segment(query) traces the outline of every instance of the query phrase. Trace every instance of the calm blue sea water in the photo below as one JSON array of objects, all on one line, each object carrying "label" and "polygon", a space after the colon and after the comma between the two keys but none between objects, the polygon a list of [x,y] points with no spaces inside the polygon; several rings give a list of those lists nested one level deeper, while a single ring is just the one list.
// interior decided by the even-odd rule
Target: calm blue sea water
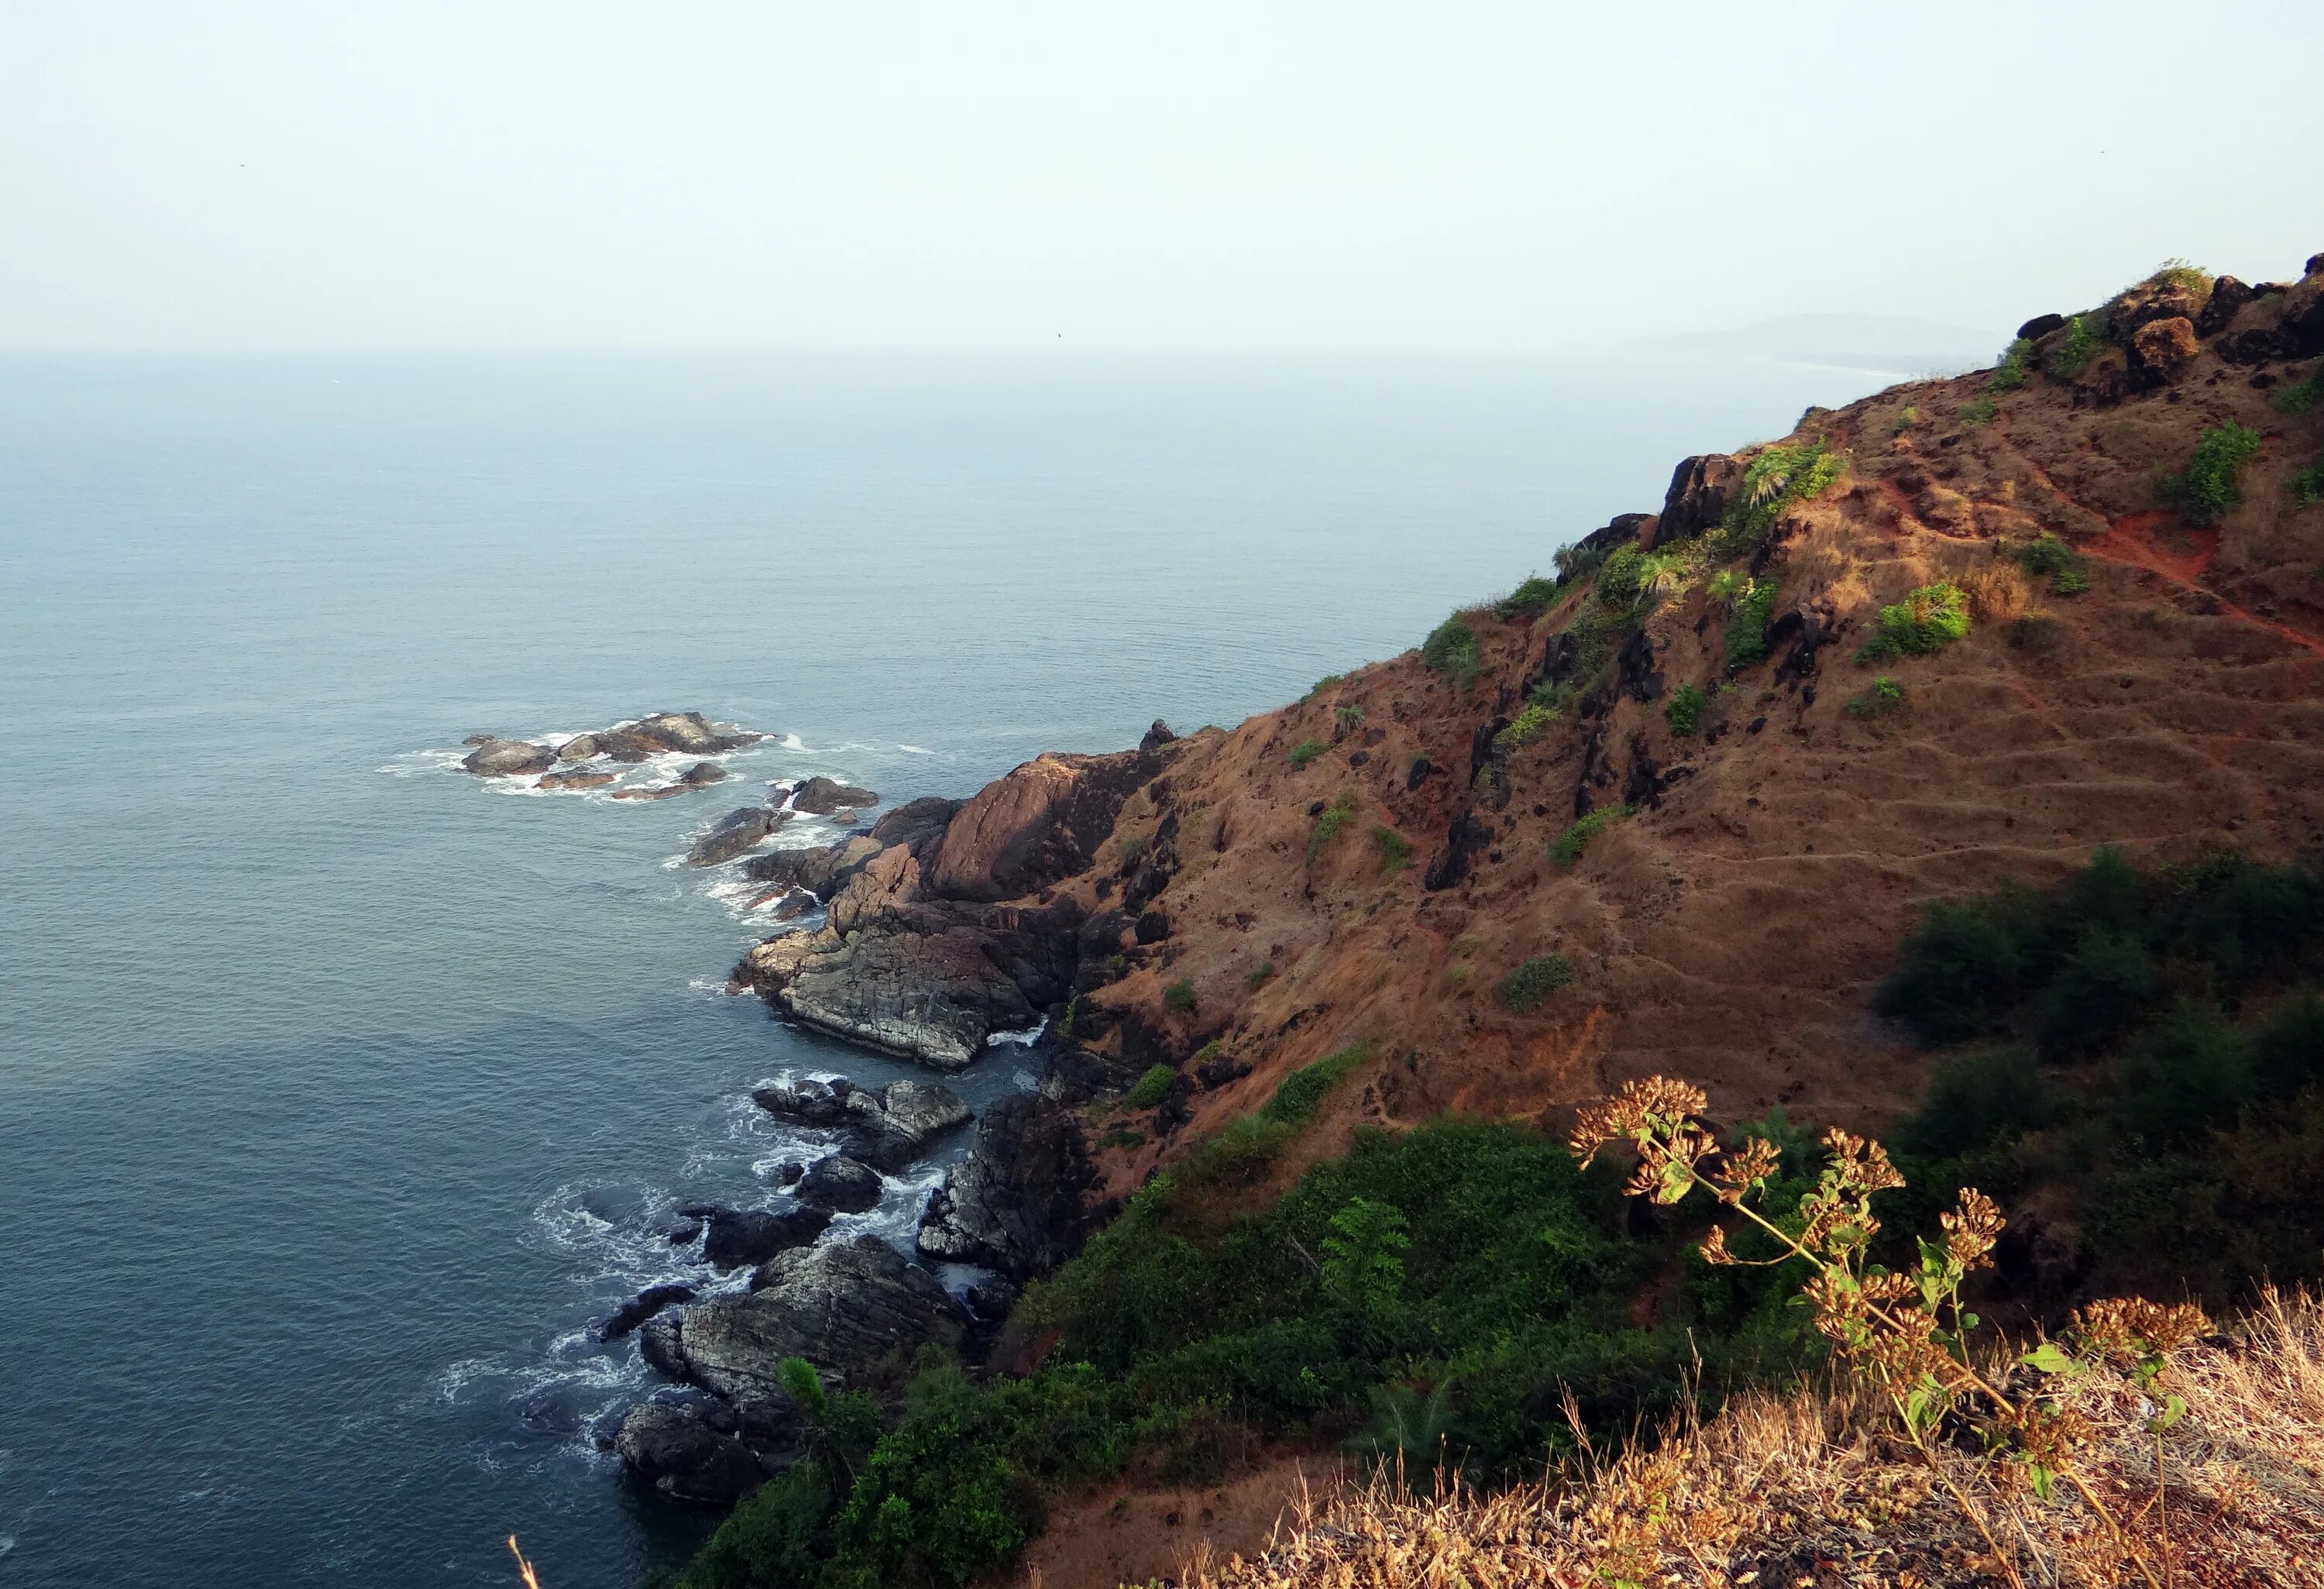
[{"label": "calm blue sea water", "polygon": [[[1657,369],[1387,361],[863,360],[25,360],[0,361],[0,720],[7,725],[0,907],[0,1584],[137,1586],[507,1584],[513,1530],[555,1589],[624,1589],[685,1550],[699,1526],[635,1501],[587,1432],[646,1383],[631,1347],[592,1347],[585,1326],[642,1282],[684,1268],[648,1226],[673,1199],[766,1196],[754,1169],[784,1148],[747,1104],[747,1087],[787,1065],[894,1075],[713,991],[752,930],[714,878],[671,869],[689,829],[756,792],[748,781],[663,804],[513,796],[441,768],[464,734],[569,732],[653,709],[695,707],[787,736],[731,759],[742,781],[829,771],[899,797],[965,792],[1041,748],[1118,748],[1151,721],[1231,723],[1350,664],[1410,646],[1454,603],[1505,587],[1615,511],[1652,508],[1678,455],[1784,431],[1807,402],[1842,402],[1879,378],[1803,368]],[[1018,1083],[1026,1059],[997,1049],[967,1084],[981,1095]],[[900,1234],[926,1180],[867,1218]]]}]

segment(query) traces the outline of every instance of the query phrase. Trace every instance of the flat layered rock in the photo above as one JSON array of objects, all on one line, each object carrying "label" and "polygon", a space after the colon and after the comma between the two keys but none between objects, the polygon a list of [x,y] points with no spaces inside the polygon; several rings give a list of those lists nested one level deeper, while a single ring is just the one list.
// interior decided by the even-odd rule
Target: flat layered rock
[{"label": "flat layered rock", "polygon": [[512,776],[543,771],[556,764],[558,753],[549,747],[526,742],[485,737],[461,762],[463,769],[475,775],[486,777]]},{"label": "flat layered rock", "polygon": [[689,867],[705,867],[727,862],[749,851],[781,826],[788,815],[764,807],[743,807],[730,812],[693,845],[685,861]]},{"label": "flat layered rock", "polygon": [[786,1076],[753,1091],[753,1100],[771,1115],[790,1123],[835,1132],[847,1156],[887,1172],[895,1173],[923,1155],[937,1137],[971,1121],[973,1112],[959,1095],[943,1086],[904,1079],[876,1088],[862,1088],[841,1077],[827,1081]]},{"label": "flat layered rock", "polygon": [[876,838],[857,834],[833,845],[780,849],[752,857],[745,865],[745,874],[754,881],[801,889],[814,896],[818,902],[827,902],[859,872],[886,847]]},{"label": "flat layered rock", "polygon": [[874,791],[843,783],[825,776],[817,775],[807,779],[792,791],[789,803],[794,810],[818,815],[828,815],[844,808],[853,808],[877,805],[879,798]]},{"label": "flat layered rock", "polygon": [[809,1025],[873,1048],[950,1071],[973,1063],[991,1032],[1031,1027],[1038,1014],[1018,984],[987,953],[990,935],[964,925],[946,930],[842,934],[829,928],[771,938],[752,948],[736,969],[735,981],[760,992],[775,1007]]}]

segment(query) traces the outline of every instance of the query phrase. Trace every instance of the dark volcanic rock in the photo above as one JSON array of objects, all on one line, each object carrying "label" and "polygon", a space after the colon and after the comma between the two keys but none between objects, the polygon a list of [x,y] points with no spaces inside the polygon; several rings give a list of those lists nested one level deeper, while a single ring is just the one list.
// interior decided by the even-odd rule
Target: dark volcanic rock
[{"label": "dark volcanic rock", "polygon": [[1701,455],[1685,458],[1675,467],[1652,540],[1656,548],[1697,537],[1722,522],[1732,490],[1743,476],[1744,466],[1735,457],[1726,455]]},{"label": "dark volcanic rock", "polygon": [[596,735],[590,734],[580,734],[566,741],[558,750],[558,760],[565,762],[578,762],[593,758],[600,753]]},{"label": "dark volcanic rock", "polygon": [[706,1409],[695,1401],[654,1401],[642,1402],[626,1413],[614,1444],[626,1467],[669,1501],[711,1506],[731,1506],[762,1483],[767,1474],[757,1458],[737,1436],[714,1428]]},{"label": "dark volcanic rock", "polygon": [[487,738],[462,760],[461,766],[471,773],[488,778],[540,772],[554,765],[558,758],[557,752],[548,747],[520,741]]},{"label": "dark volcanic rock", "polygon": [[658,741],[629,729],[608,729],[593,735],[598,753],[619,762],[632,763],[643,762],[669,748]]},{"label": "dark volcanic rock", "polygon": [[725,781],[728,775],[724,768],[712,762],[698,762],[689,768],[680,776],[679,782],[689,787],[702,787]]},{"label": "dark volcanic rock", "polygon": [[782,1252],[761,1269],[746,1294],[717,1297],[674,1315],[665,1314],[641,1331],[641,1344],[657,1331],[669,1336],[648,1355],[666,1371],[740,1404],[787,1399],[779,1384],[779,1365],[785,1356],[800,1356],[822,1369],[848,1372],[894,1353],[908,1356],[925,1342],[956,1347],[967,1320],[936,1280],[874,1235]]},{"label": "dark volcanic rock", "polygon": [[776,829],[785,819],[785,815],[763,807],[746,807],[734,809],[694,844],[685,861],[688,867],[703,867],[720,864],[746,853]]},{"label": "dark volcanic rock", "polygon": [[718,1269],[726,1270],[761,1263],[784,1251],[813,1243],[829,1224],[833,1215],[820,1207],[803,1207],[783,1212],[716,1209],[706,1216],[705,1259]]},{"label": "dark volcanic rock", "polygon": [[2062,328],[2066,322],[2066,317],[2058,313],[2047,313],[2035,316],[2017,328],[2016,338],[2027,341],[2036,341]]},{"label": "dark volcanic rock", "polygon": [[953,901],[995,901],[1033,893],[1087,867],[1130,794],[1163,768],[1169,746],[1154,752],[1093,756],[1041,755],[983,788],[951,821],[931,869],[934,892]]},{"label": "dark volcanic rock", "polygon": [[2238,310],[2256,296],[2252,286],[2231,275],[2223,275],[2215,280],[2209,298],[2193,321],[2198,336],[2208,338],[2226,329],[2233,321]]},{"label": "dark volcanic rock", "polygon": [[688,1284],[670,1283],[647,1287],[592,1330],[593,1338],[602,1342],[622,1338],[668,1307],[693,1300],[697,1294],[696,1288]]},{"label": "dark volcanic rock", "polygon": [[615,774],[579,769],[547,771],[540,776],[538,786],[543,789],[584,789],[601,786],[613,782]]},{"label": "dark volcanic rock", "polygon": [[877,1205],[885,1185],[880,1174],[870,1166],[843,1154],[835,1154],[810,1164],[795,1190],[801,1203],[810,1207],[850,1213],[863,1212]]},{"label": "dark volcanic rock", "polygon": [[628,726],[627,733],[665,750],[697,754],[712,754],[752,744],[764,737],[759,733],[714,725],[698,712],[653,714]]},{"label": "dark volcanic rock", "polygon": [[1077,1251],[1084,1234],[1084,1196],[1097,1183],[1078,1119],[1062,1104],[1035,1095],[1013,1095],[990,1106],[981,1119],[970,1154],[948,1172],[923,1217],[918,1238],[918,1251],[927,1257],[978,1264],[1019,1280],[1047,1272]]},{"label": "dark volcanic rock", "polygon": [[972,1118],[968,1105],[947,1087],[903,1079],[873,1090],[859,1087],[843,1078],[828,1082],[786,1077],[753,1092],[754,1101],[779,1119],[838,1132],[846,1156],[890,1173],[901,1169],[920,1155],[936,1137]]},{"label": "dark volcanic rock", "polygon": [[753,880],[803,889],[821,902],[827,902],[887,846],[877,837],[857,835],[832,845],[776,850],[753,857],[745,864],[745,874]]},{"label": "dark volcanic rock", "polygon": [[1464,809],[1451,824],[1443,845],[1433,855],[1423,874],[1423,888],[1434,892],[1456,885],[1468,876],[1473,856],[1489,846],[1492,833],[1472,812]]},{"label": "dark volcanic rock", "polygon": [[936,797],[922,797],[884,813],[871,829],[869,836],[881,846],[906,845],[917,858],[927,860],[928,852],[941,843],[945,832],[964,802]]},{"label": "dark volcanic rock", "polygon": [[1141,739],[1138,749],[1143,753],[1149,753],[1175,741],[1178,737],[1167,725],[1164,720],[1157,717]]},{"label": "dark volcanic rock", "polygon": [[735,972],[736,982],[756,989],[778,1008],[808,1024],[879,1049],[950,1070],[973,1063],[991,1032],[1030,1027],[1038,1015],[1019,985],[989,951],[1003,949],[991,932],[964,922],[919,932],[902,928],[843,935],[831,927],[770,938],[748,952]]},{"label": "dark volcanic rock", "polygon": [[2183,316],[2150,319],[2131,337],[2129,346],[2131,377],[2134,386],[2141,390],[2153,390],[2173,382],[2197,356],[2200,349],[2193,324]]},{"label": "dark volcanic rock", "polygon": [[873,791],[841,783],[827,777],[817,775],[807,779],[793,790],[789,803],[793,809],[809,814],[828,815],[841,809],[877,805],[879,797]]}]

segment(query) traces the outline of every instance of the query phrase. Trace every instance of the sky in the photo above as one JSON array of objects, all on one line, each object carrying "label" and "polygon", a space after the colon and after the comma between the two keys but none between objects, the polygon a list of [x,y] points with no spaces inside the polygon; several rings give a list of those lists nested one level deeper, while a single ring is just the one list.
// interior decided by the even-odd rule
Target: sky
[{"label": "sky", "polygon": [[2292,277],[2324,243],[2324,4],[1816,5],[1280,2],[669,4],[0,0],[0,349],[1343,349],[1519,354],[1805,313],[1894,313],[1984,329],[2091,303],[2168,256],[2255,279]]}]

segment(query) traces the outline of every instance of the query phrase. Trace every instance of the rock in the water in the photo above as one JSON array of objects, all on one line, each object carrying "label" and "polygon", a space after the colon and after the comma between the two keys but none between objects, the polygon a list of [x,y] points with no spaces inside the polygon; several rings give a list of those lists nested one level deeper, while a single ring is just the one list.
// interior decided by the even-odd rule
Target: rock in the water
[{"label": "rock in the water", "polygon": [[723,1270],[761,1263],[784,1251],[813,1243],[829,1224],[833,1215],[822,1207],[802,1207],[783,1212],[715,1209],[706,1218],[705,1260]]},{"label": "rock in the water", "polygon": [[753,857],[745,864],[745,874],[753,880],[803,889],[825,903],[887,846],[876,838],[858,835],[829,846],[778,850]]},{"label": "rock in the water", "polygon": [[697,1293],[695,1287],[681,1283],[667,1283],[646,1287],[591,1332],[595,1340],[611,1341],[626,1335],[668,1307],[693,1300]]},{"label": "rock in the water", "polygon": [[794,1123],[838,1131],[846,1156],[891,1173],[904,1169],[940,1134],[966,1122],[972,1116],[967,1104],[947,1087],[903,1079],[875,1089],[861,1088],[841,1078],[827,1082],[787,1076],[754,1091],[753,1099],[772,1115]]},{"label": "rock in the water", "polygon": [[692,1402],[646,1401],[629,1410],[615,1438],[615,1447],[626,1466],[667,1500],[702,1505],[730,1506],[757,1487],[767,1476],[759,1461],[737,1436],[714,1429],[703,1407]]},{"label": "rock in the water", "polygon": [[749,744],[764,736],[754,732],[714,725],[698,712],[653,714],[630,725],[626,732],[654,743],[661,749],[696,754],[711,754]]},{"label": "rock in the water", "polygon": [[614,781],[614,773],[580,770],[565,770],[544,772],[540,778],[539,786],[543,789],[575,790],[603,786]]},{"label": "rock in the water", "polygon": [[974,1060],[991,1032],[1031,1027],[1038,1015],[1020,987],[988,954],[991,935],[966,926],[930,931],[859,932],[846,937],[827,927],[767,939],[746,953],[733,977],[797,1019],[840,1036],[945,1069],[960,1069]]},{"label": "rock in the water", "polygon": [[851,1213],[865,1212],[878,1203],[885,1185],[880,1174],[869,1165],[844,1155],[835,1154],[810,1164],[796,1188],[796,1196],[807,1208]]},{"label": "rock in the water", "polygon": [[929,1205],[918,1232],[918,1247],[923,1256],[989,1267],[1019,1281],[1047,1272],[1078,1250],[1084,1233],[1084,1197],[1097,1180],[1077,1118],[1063,1104],[1036,1096],[1016,1094],[986,1108],[968,1156],[950,1171]]},{"label": "rock in the water", "polygon": [[780,1399],[779,1364],[786,1356],[801,1356],[818,1368],[845,1372],[896,1353],[907,1357],[925,1342],[957,1347],[966,1322],[963,1311],[936,1279],[875,1236],[863,1235],[852,1242],[829,1243],[781,1253],[761,1268],[749,1293],[717,1297],[675,1314],[665,1314],[641,1331],[641,1344],[653,1332],[676,1325],[656,1351],[687,1381],[739,1403]]},{"label": "rock in the water", "polygon": [[689,788],[680,783],[616,790],[611,798],[624,801],[652,801],[670,799],[687,792]]},{"label": "rock in the water", "polygon": [[785,815],[763,807],[742,807],[731,812],[693,845],[685,861],[689,867],[706,867],[733,859],[750,850],[782,824]]},{"label": "rock in the water", "polygon": [[882,846],[906,845],[917,858],[927,859],[927,853],[939,844],[949,824],[965,802],[936,797],[922,797],[884,813],[870,830],[870,837]]},{"label": "rock in the water", "polygon": [[540,772],[554,765],[558,756],[553,749],[526,742],[487,738],[460,762],[465,770],[480,776],[496,777]]},{"label": "rock in the water", "polygon": [[877,805],[879,797],[873,791],[839,782],[827,777],[817,775],[807,779],[793,790],[789,803],[793,809],[809,814],[828,815],[843,808],[852,808]]},{"label": "rock in the water", "polygon": [[679,783],[690,787],[704,787],[722,781],[729,776],[725,770],[715,762],[699,761],[680,775]]},{"label": "rock in the water", "polygon": [[563,743],[558,749],[558,759],[562,762],[577,762],[590,759],[600,753],[596,735],[586,733],[575,735]]},{"label": "rock in the water", "polygon": [[599,753],[619,762],[632,763],[643,762],[669,748],[658,741],[629,729],[608,729],[594,735]]}]

